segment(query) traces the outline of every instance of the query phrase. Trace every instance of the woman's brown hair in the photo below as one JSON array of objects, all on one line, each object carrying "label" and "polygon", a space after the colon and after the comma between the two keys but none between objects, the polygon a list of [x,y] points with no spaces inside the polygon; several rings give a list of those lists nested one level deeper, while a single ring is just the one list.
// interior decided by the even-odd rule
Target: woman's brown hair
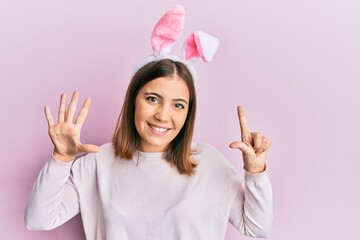
[{"label": "woman's brown hair", "polygon": [[169,145],[164,153],[164,158],[171,164],[176,166],[179,173],[191,176],[195,173],[196,164],[191,156],[196,153],[192,150],[191,145],[193,135],[196,111],[196,93],[192,76],[186,65],[180,62],[167,59],[162,59],[162,60],[151,62],[147,64],[138,70],[133,77],[128,87],[124,103],[120,114],[112,141],[115,151],[115,156],[125,159],[130,160],[137,149],[139,151],[140,137],[135,127],[134,117],[135,111],[135,103],[136,97],[139,91],[144,85],[153,80],[160,77],[168,77],[176,75],[180,77],[186,84],[190,93],[189,102],[189,106],[187,116],[184,125],[178,134]]}]

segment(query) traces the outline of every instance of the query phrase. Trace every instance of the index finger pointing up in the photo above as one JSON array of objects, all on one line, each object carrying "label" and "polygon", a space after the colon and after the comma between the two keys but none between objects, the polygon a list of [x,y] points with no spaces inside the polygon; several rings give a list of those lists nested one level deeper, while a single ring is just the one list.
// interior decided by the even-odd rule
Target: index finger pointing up
[{"label": "index finger pointing up", "polygon": [[240,125],[241,135],[242,141],[247,140],[251,137],[250,133],[251,134],[249,129],[245,115],[244,110],[242,106],[238,106],[237,109],[238,116]]}]

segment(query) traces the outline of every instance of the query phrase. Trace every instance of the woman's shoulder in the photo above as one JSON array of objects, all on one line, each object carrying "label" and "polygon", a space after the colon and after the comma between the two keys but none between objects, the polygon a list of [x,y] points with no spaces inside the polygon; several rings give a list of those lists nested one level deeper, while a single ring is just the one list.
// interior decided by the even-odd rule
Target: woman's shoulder
[{"label": "woman's shoulder", "polygon": [[104,165],[112,163],[115,159],[116,159],[114,147],[113,147],[112,143],[105,143],[98,148],[100,149],[97,153],[93,153],[93,157],[97,165],[102,164],[100,165],[106,164]]},{"label": "woman's shoulder", "polygon": [[114,157],[115,159],[115,151],[112,143],[106,143],[104,144],[99,147],[100,149],[100,151],[94,154],[98,157]]},{"label": "woman's shoulder", "polygon": [[207,154],[222,155],[220,151],[214,146],[208,143],[194,142],[192,142],[192,149],[202,154]]},{"label": "woman's shoulder", "polygon": [[219,181],[224,180],[228,183],[240,182],[240,176],[235,168],[227,158],[214,146],[210,144],[206,143],[193,143],[193,150],[198,151],[194,156],[194,158],[198,164],[198,169],[200,174],[211,175],[215,179]]},{"label": "woman's shoulder", "polygon": [[110,143],[106,143],[100,146],[99,147],[99,151],[95,153],[89,153],[83,156],[81,156],[75,160],[74,165],[79,165],[83,166],[85,165],[88,167],[95,167],[95,164],[96,166],[98,162],[104,162],[104,160],[109,161],[110,159],[110,161],[116,158],[115,156],[115,152],[112,144]]},{"label": "woman's shoulder", "polygon": [[195,154],[195,158],[200,162],[206,162],[206,164],[213,164],[218,166],[220,165],[227,166],[231,166],[230,162],[228,160],[217,148],[212,145],[208,143],[192,143],[192,149],[194,150]]}]

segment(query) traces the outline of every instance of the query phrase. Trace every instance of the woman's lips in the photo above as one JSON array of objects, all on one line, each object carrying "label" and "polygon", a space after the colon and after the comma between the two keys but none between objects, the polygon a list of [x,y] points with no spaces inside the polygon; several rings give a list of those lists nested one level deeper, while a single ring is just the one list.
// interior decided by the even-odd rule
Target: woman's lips
[{"label": "woman's lips", "polygon": [[153,132],[156,134],[158,134],[162,135],[168,132],[169,129],[170,131],[170,128],[160,127],[162,126],[153,125],[149,123],[147,123],[150,128],[152,131]]}]

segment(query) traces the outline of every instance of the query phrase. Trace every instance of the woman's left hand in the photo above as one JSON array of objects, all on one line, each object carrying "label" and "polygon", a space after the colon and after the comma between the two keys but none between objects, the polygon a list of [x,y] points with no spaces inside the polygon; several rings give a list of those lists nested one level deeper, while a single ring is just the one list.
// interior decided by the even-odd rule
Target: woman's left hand
[{"label": "woman's left hand", "polygon": [[270,140],[261,134],[257,132],[250,132],[245,116],[244,109],[240,106],[238,106],[237,109],[240,126],[241,132],[241,141],[237,141],[230,144],[230,148],[237,148],[241,150],[243,155],[244,167],[247,172],[252,173],[257,173],[265,171],[265,159],[266,153],[269,148],[271,144]]}]

